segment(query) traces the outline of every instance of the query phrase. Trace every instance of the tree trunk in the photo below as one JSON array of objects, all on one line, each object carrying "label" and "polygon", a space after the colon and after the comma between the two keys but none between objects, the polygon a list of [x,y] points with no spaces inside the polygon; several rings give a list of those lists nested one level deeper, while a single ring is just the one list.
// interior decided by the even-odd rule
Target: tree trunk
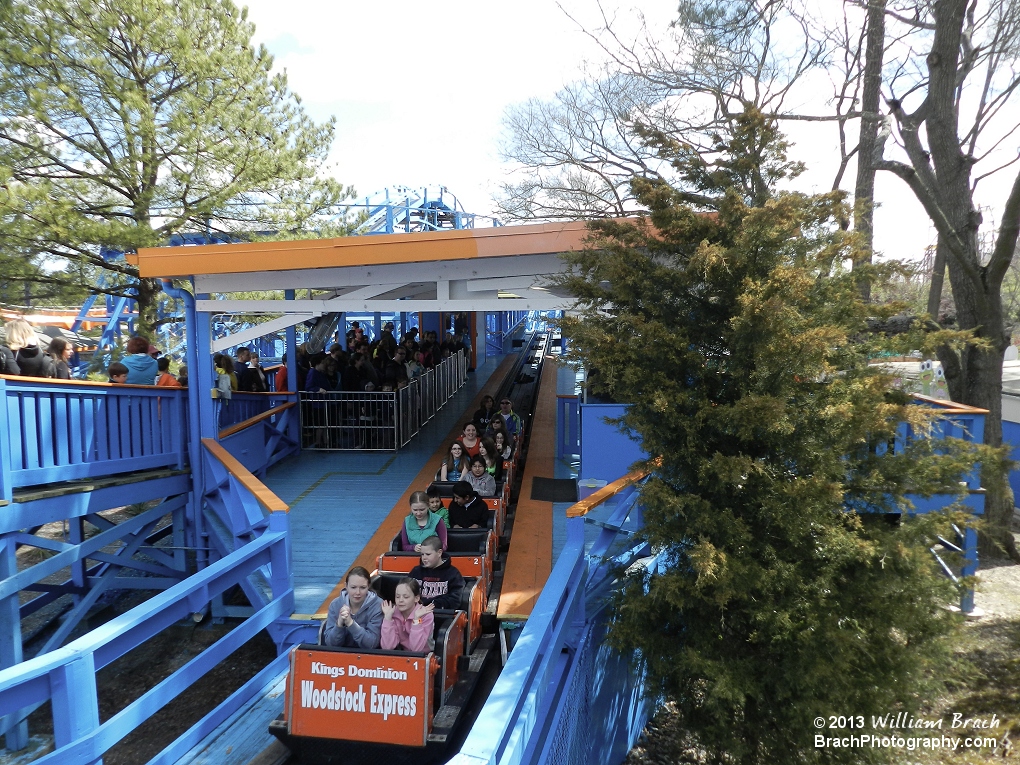
[{"label": "tree trunk", "polygon": [[[886,0],[868,0],[866,55],[863,84],[858,162],[854,196],[854,229],[861,239],[861,256],[856,263],[869,264],[873,261],[873,227],[875,170],[875,154],[879,125],[879,110],[885,38],[885,12]],[[864,280],[861,284],[861,294],[865,302],[870,302],[871,290],[870,280]]]},{"label": "tree trunk", "polygon": [[[940,354],[952,400],[989,410],[985,420],[984,444],[1002,446],[1002,369],[1003,355],[1011,339],[1006,331],[999,286],[984,279],[977,281],[970,277],[957,258],[948,257],[948,269],[960,329],[971,329],[976,337],[987,340],[989,347],[984,349],[970,344],[957,353],[945,348]],[[1000,464],[990,464],[982,468],[982,485],[986,491],[985,519],[988,533],[982,535],[981,555],[1000,553],[1002,548],[1016,560],[1018,555],[1010,529],[1013,511],[1013,499],[1007,475]],[[965,220],[974,220],[962,204],[956,213]],[[975,235],[972,264],[979,262]],[[979,269],[984,275],[987,269]]]},{"label": "tree trunk", "polygon": [[157,323],[157,303],[161,289],[156,279],[138,278],[137,290],[138,319],[135,328],[135,333],[149,338],[150,342],[154,340]]},{"label": "tree trunk", "polygon": [[933,264],[927,306],[927,312],[931,319],[937,322],[940,318],[941,300],[944,287],[944,279],[948,254],[948,247],[940,237],[937,245]]},{"label": "tree trunk", "polygon": [[[1005,270],[996,260],[982,266],[977,235],[983,218],[974,204],[971,185],[973,158],[965,155],[960,142],[959,114],[956,105],[961,68],[961,46],[968,0],[942,0],[934,5],[935,32],[927,62],[930,76],[923,120],[930,155],[923,152],[915,133],[904,137],[916,172],[925,176],[934,170],[935,186],[923,192],[926,209],[937,212],[933,219],[939,233],[938,249],[945,253],[959,329],[971,330],[975,338],[987,342],[987,348],[971,344],[955,355],[944,350],[950,394],[955,401],[988,410],[984,433],[984,443],[997,447],[1002,445],[1002,359],[1009,342],[1001,300],[1001,285]],[[987,533],[981,551],[986,554],[999,544],[1016,558],[1016,549],[1010,530],[1013,502],[1006,475],[999,464],[982,466],[982,485],[986,492],[985,516]]]}]

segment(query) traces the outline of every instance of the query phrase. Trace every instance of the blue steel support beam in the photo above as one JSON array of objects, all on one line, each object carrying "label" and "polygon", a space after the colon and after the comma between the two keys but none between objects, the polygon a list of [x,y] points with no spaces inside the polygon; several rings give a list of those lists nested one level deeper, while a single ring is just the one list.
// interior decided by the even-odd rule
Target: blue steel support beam
[{"label": "blue steel support beam", "polygon": [[[196,373],[189,372],[189,404],[193,410],[198,409],[198,426],[193,432],[192,438],[218,437],[218,426],[211,391],[216,384],[211,351],[212,332],[211,313],[195,311],[195,337]],[[196,561],[199,571],[211,562],[207,551],[211,549],[210,534],[204,514],[204,500],[207,478],[204,460],[200,458],[192,467],[196,504],[194,521],[197,537],[198,554]],[[200,299],[209,299],[209,295],[204,294],[195,296]]]},{"label": "blue steel support beam", "polygon": [[[297,340],[296,327],[292,325],[286,328],[285,339],[285,356],[284,360],[287,370],[288,389],[297,392],[300,388],[297,371],[296,350]],[[285,290],[285,300],[295,300],[295,290]],[[344,321],[341,321],[340,327],[346,327]]]}]

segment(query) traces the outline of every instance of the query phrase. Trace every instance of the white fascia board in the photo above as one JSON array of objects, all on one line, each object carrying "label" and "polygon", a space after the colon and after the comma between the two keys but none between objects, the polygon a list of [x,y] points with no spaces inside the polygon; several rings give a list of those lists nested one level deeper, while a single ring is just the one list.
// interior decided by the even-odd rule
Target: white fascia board
[{"label": "white fascia board", "polygon": [[297,313],[306,314],[310,317],[319,316],[325,313],[341,309],[330,308],[331,300],[318,300],[298,299],[290,301],[282,300],[196,300],[196,311],[214,314],[258,313],[281,313],[292,314]]},{"label": "white fascia board", "polygon": [[541,254],[500,257],[364,266],[225,274],[195,275],[195,288],[198,293],[227,293],[243,291],[346,288],[352,285],[390,284],[416,282],[433,282],[439,279],[474,279],[553,274],[564,272],[565,266],[558,254]]},{"label": "white fascia board", "polygon": [[513,276],[466,280],[465,285],[468,292],[500,290],[514,290],[527,289],[537,286],[543,286],[545,281],[542,275],[529,275],[525,276]]},{"label": "white fascia board", "polygon": [[[531,297],[528,291],[520,291],[521,298],[498,298],[494,292],[485,294],[475,293],[470,299],[430,300],[426,299],[394,300],[373,300],[347,301],[341,298],[328,301],[328,306],[324,308],[323,301],[268,301],[274,304],[268,307],[265,301],[230,300],[216,301],[196,301],[198,310],[210,310],[214,313],[284,313],[293,318],[295,323],[332,311],[337,312],[467,312],[474,311],[489,312],[519,310],[560,310],[568,308],[574,304],[573,298],[557,297],[546,292],[535,291]],[[309,311],[309,304],[315,304],[315,310]]]}]

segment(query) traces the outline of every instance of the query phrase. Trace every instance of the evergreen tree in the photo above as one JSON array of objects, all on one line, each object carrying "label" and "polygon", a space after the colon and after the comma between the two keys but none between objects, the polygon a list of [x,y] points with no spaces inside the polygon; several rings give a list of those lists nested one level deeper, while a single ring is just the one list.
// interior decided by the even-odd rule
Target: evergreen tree
[{"label": "evergreen tree", "polygon": [[[252,47],[253,26],[231,0],[11,0],[0,14],[0,242],[4,250],[104,268],[112,277],[104,290],[121,294],[134,285],[138,270],[126,263],[108,263],[98,256],[101,244],[123,251],[163,244],[172,232],[213,230],[249,233],[261,231],[337,233],[329,227],[351,190],[320,174],[333,137],[333,120],[318,125],[308,117],[282,74],[272,74],[272,58],[263,47]],[[142,325],[152,328],[157,284],[149,279],[136,284]],[[76,281],[82,270],[71,267],[48,275]]]},{"label": "evergreen tree", "polygon": [[959,492],[958,481],[975,457],[962,443],[913,438],[903,451],[890,449],[903,422],[923,434],[931,414],[890,389],[888,377],[868,360],[886,341],[867,332],[867,320],[877,310],[860,299],[861,269],[850,273],[855,241],[838,224],[845,211],[839,194],[807,196],[773,190],[783,174],[795,170],[773,125],[752,112],[738,119],[735,134],[717,139],[718,155],[710,162],[655,132],[645,132],[688,184],[678,189],[656,181],[634,180],[634,192],[651,213],[637,220],[593,222],[591,248],[570,257],[574,271],[564,284],[579,298],[578,313],[563,320],[574,358],[595,372],[595,391],[631,405],[621,424],[640,439],[646,452],[662,459],[641,491],[647,541],[668,561],[664,573],[628,578],[617,598],[611,638],[618,647],[641,650],[651,689],[674,700],[695,741],[717,762],[780,763],[880,759],[881,750],[813,750],[816,716],[869,715],[914,707],[934,667],[944,660],[955,618],[947,608],[959,594],[939,573],[928,548],[950,514],[909,517],[906,493]]}]

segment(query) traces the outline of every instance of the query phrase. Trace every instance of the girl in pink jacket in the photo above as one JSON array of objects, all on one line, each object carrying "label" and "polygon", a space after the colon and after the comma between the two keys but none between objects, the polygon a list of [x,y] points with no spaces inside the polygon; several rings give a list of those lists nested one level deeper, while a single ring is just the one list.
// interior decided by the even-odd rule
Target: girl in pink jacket
[{"label": "girl in pink jacket", "polygon": [[424,606],[420,604],[420,586],[416,579],[405,577],[400,580],[395,587],[395,602],[384,601],[382,604],[383,618],[380,647],[385,650],[404,650],[418,652],[432,650],[433,644],[432,636],[434,620],[433,614],[434,604]]}]

